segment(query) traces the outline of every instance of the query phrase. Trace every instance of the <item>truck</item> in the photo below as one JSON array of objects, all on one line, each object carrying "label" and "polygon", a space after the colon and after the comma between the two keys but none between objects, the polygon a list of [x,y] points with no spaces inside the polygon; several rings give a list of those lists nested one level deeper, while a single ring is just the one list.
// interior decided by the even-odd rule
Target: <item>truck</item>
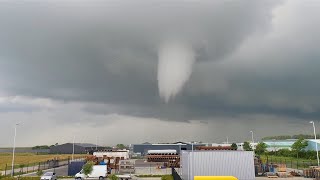
[{"label": "truck", "polygon": [[107,165],[94,165],[93,168],[92,172],[86,176],[83,172],[83,170],[82,170],[78,173],[75,175],[75,179],[78,180],[82,180],[86,178],[92,178],[96,179],[99,178],[99,180],[102,180],[107,177]]}]

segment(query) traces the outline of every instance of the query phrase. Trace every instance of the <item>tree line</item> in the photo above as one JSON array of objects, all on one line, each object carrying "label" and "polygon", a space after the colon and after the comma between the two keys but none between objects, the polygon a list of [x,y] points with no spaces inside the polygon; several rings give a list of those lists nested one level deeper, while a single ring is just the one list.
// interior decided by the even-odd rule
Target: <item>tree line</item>
[{"label": "tree line", "polygon": [[[279,140],[294,139],[301,139],[299,138],[308,139],[313,139],[314,137],[314,135],[303,134],[299,134],[297,135],[291,135],[293,136],[288,135],[272,136],[268,136],[261,139],[264,140]],[[317,136],[318,137],[320,137],[319,135],[320,135],[319,133]]]},{"label": "tree line", "polygon": [[[258,143],[254,151],[258,155],[270,155],[288,157],[300,158],[311,159],[316,159],[316,151],[305,150],[305,149],[308,145],[308,141],[303,138],[299,138],[293,145],[292,143],[291,149],[281,149],[274,151],[267,151],[268,146],[263,142]],[[247,151],[251,151],[253,150],[249,142],[244,142],[243,147],[244,150]]]}]

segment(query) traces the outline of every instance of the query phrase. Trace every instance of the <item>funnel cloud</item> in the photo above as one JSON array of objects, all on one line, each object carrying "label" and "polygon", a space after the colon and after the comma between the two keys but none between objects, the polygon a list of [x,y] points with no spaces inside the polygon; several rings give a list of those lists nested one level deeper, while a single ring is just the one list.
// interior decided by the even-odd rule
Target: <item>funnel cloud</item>
[{"label": "funnel cloud", "polygon": [[[75,134],[83,137],[77,137],[77,142],[89,143],[96,141],[96,132],[109,132],[99,134],[99,142],[107,145],[123,143],[195,141],[220,142],[228,136],[231,142],[243,142],[251,139],[250,131],[259,132],[255,138],[273,135],[305,134],[311,132],[309,121],[319,122],[320,116],[320,44],[319,2],[310,0],[263,0],[257,1],[247,0],[237,1],[215,0],[137,0],[133,1],[97,0],[64,1],[38,0],[20,2],[16,0],[1,0],[0,7],[0,146],[8,147],[12,146],[12,139],[6,137],[14,135],[14,123],[22,122],[17,134],[17,146],[30,146],[70,142]],[[120,127],[122,133],[115,138],[109,138],[110,134],[117,134]],[[60,132],[53,136],[51,132]]]},{"label": "funnel cloud", "polygon": [[184,85],[189,79],[192,72],[192,68],[195,61],[195,54],[191,46],[188,44],[180,42],[169,42],[162,44],[158,51],[158,59],[159,57],[158,66],[158,84],[160,97],[167,103],[179,93],[182,89]]}]

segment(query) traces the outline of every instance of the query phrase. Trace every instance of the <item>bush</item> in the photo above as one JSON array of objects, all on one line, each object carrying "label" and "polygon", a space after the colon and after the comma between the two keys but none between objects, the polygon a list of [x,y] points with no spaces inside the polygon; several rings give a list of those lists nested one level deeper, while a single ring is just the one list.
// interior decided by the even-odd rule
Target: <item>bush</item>
[{"label": "bush", "polygon": [[44,171],[41,170],[37,171],[37,175],[40,176],[44,175],[43,174],[43,172]]},{"label": "bush", "polygon": [[94,163],[91,161],[89,161],[85,164],[84,164],[82,168],[83,172],[86,176],[92,172],[93,171],[93,167]]},{"label": "bush", "polygon": [[118,177],[114,174],[110,175],[108,178],[111,180],[118,180]]},{"label": "bush", "polygon": [[161,180],[174,180],[172,175],[163,175],[161,178]]}]

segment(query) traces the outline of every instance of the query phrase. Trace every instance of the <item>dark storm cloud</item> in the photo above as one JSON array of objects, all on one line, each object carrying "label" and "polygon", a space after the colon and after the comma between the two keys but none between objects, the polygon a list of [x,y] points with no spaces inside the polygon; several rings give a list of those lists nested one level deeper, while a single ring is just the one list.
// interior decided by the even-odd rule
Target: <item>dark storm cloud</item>
[{"label": "dark storm cloud", "polygon": [[[104,109],[103,105],[83,108],[91,113],[121,113],[135,116],[152,117],[169,120],[209,119],[214,116],[230,116],[244,114],[257,113],[306,118],[319,117],[319,104],[313,101],[320,100],[316,92],[320,89],[317,84],[319,75],[315,70],[309,71],[307,67],[319,67],[317,62],[309,61],[311,52],[302,50],[312,45],[309,38],[310,33],[305,35],[299,31],[288,34],[289,39],[281,39],[281,43],[265,40],[255,42],[251,37],[272,34],[275,26],[273,10],[286,3],[273,1],[243,1],[239,2],[223,1],[132,1],[81,1],[76,3],[69,1],[34,1],[21,3],[13,2],[1,2],[0,11],[0,83],[1,90],[9,93],[33,97],[43,97],[66,101],[94,102],[100,104],[115,104],[115,109]],[[186,89],[168,104],[164,104],[158,96],[157,79],[157,49],[160,43],[172,38],[190,41],[196,50],[197,64]],[[303,64],[295,70],[289,70],[284,67],[296,58],[305,59],[309,62]],[[305,43],[288,49],[278,50],[287,45],[296,45],[289,40],[294,37],[297,41]],[[263,61],[262,66],[256,66],[243,60]],[[264,63],[279,60],[288,60],[279,65],[270,63],[263,67]],[[280,102],[269,101],[272,96],[286,99]],[[246,44],[251,53],[238,48]],[[319,57],[317,51],[313,51],[313,60]],[[285,8],[282,12],[290,18],[296,16],[288,15]],[[276,71],[277,76],[271,76],[269,72]],[[303,26],[292,23],[288,27]],[[265,42],[265,46],[261,48],[259,42]],[[319,28],[319,24],[315,24],[315,29]],[[247,66],[255,68],[247,70]],[[303,16],[304,9],[299,14]],[[291,98],[299,97],[296,101]],[[292,49],[299,50],[292,53]],[[218,64],[227,60],[225,64]],[[312,49],[319,49],[313,46]]]}]

